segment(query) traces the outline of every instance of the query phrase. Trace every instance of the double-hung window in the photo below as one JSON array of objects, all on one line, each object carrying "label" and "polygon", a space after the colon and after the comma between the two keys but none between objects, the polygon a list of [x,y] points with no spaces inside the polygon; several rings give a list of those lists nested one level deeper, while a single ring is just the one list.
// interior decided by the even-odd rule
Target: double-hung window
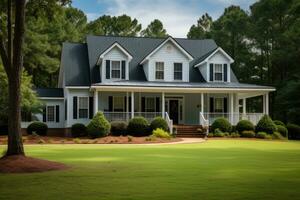
[{"label": "double-hung window", "polygon": [[114,79],[121,79],[121,62],[119,61],[111,61],[111,67],[112,65],[111,70],[111,78]]},{"label": "double-hung window", "polygon": [[124,110],[124,97],[120,96],[114,96],[113,99],[113,111],[116,112],[123,112]]},{"label": "double-hung window", "polygon": [[78,118],[80,119],[84,119],[88,118],[89,101],[89,97],[78,97]]},{"label": "double-hung window", "polygon": [[215,98],[214,101],[215,112],[218,113],[223,113],[224,109],[224,99],[222,98]]},{"label": "double-hung window", "polygon": [[182,63],[174,63],[174,80],[182,80]]},{"label": "double-hung window", "polygon": [[47,106],[47,122],[55,122],[55,106]]},{"label": "double-hung window", "polygon": [[221,64],[215,64],[214,67],[214,81],[223,81],[223,65]]},{"label": "double-hung window", "polygon": [[155,75],[155,79],[158,80],[164,80],[164,62],[156,62]]},{"label": "double-hung window", "polygon": [[148,97],[144,100],[146,100],[145,105],[146,103],[145,110],[147,112],[155,112],[155,107],[156,109],[155,102],[155,97]]}]

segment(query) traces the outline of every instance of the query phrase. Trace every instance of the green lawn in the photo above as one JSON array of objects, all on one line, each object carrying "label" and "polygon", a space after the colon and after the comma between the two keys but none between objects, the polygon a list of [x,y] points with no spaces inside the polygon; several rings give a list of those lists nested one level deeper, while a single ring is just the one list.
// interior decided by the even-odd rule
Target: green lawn
[{"label": "green lawn", "polygon": [[[15,199],[29,200],[41,199],[53,200],[63,199],[67,200],[80,199],[105,199],[109,200],[118,199],[135,199],[139,200],[152,199],[198,199],[220,199],[224,200],[245,199],[300,199],[300,142],[253,141],[239,140],[211,140],[205,143],[197,144],[144,146],[140,145],[38,145],[26,146],[27,155],[62,162],[72,166],[71,170],[30,174],[17,174],[9,175],[0,174],[0,199]],[[4,147],[0,146],[2,152]]]}]

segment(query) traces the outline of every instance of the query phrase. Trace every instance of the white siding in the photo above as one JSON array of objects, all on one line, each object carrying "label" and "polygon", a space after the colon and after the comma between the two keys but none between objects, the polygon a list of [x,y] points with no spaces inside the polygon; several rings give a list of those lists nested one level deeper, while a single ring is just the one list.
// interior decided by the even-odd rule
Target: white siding
[{"label": "white siding", "polygon": [[101,77],[102,82],[112,81],[110,79],[106,79],[106,60],[110,60],[119,61],[126,60],[126,80],[130,79],[129,78],[129,62],[128,58],[118,47],[114,47],[105,55],[103,60],[102,62],[101,73],[102,74]]},{"label": "white siding", "polygon": [[149,61],[146,61],[143,66],[143,69],[146,77],[149,82]]},{"label": "white siding", "polygon": [[[151,56],[149,60],[148,81],[156,81],[155,78],[155,63],[158,62],[164,62],[164,81],[174,81],[174,63],[182,63],[183,73],[183,82],[188,82],[189,80],[189,61],[187,57],[171,42],[167,42],[166,44],[159,49],[156,53]],[[169,49],[167,48],[172,47]]]}]

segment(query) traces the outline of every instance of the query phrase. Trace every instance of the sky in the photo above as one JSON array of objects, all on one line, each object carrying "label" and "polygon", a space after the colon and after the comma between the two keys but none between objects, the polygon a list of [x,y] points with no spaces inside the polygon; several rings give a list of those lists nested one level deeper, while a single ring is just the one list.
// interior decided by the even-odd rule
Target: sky
[{"label": "sky", "polygon": [[174,37],[178,37],[185,38],[191,26],[196,23],[200,16],[207,12],[213,19],[217,19],[223,13],[225,8],[231,5],[238,5],[245,10],[249,10],[249,6],[257,0],[73,0],[73,7],[79,8],[81,10],[86,14],[89,21],[93,20],[104,14],[107,15],[117,16],[125,14],[137,19],[142,25],[143,29],[146,28],[149,23],[155,19],[161,20],[168,34]]}]

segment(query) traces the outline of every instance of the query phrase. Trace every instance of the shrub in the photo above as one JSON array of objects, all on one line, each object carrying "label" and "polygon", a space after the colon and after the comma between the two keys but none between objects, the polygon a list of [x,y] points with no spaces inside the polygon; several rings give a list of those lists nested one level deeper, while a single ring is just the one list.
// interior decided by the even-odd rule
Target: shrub
[{"label": "shrub", "polygon": [[206,136],[209,137],[214,137],[214,134],[212,133],[210,133]]},{"label": "shrub", "polygon": [[43,123],[44,122],[40,122],[36,121],[38,122],[34,122],[30,124],[27,128],[27,133],[30,135],[34,133],[39,134],[37,135],[45,136],[47,133],[48,128],[47,124]]},{"label": "shrub", "polygon": [[239,131],[237,132],[242,133],[244,131],[254,131],[255,128],[254,127],[253,123],[248,120],[241,120],[241,122],[240,120],[236,126],[236,131]]},{"label": "shrub", "polygon": [[255,132],[250,130],[246,131],[241,132],[241,137],[248,138],[254,138],[255,136]]},{"label": "shrub", "polygon": [[265,138],[266,139],[270,139],[268,140],[273,139],[272,135],[268,134],[267,134]]},{"label": "shrub", "polygon": [[107,121],[102,112],[98,112],[93,118],[87,126],[87,131],[90,137],[93,138],[97,138],[107,136],[110,131],[110,129],[111,127],[109,122]]},{"label": "shrub", "polygon": [[288,134],[289,139],[300,139],[300,126],[295,124],[287,124]]},{"label": "shrub", "polygon": [[150,134],[149,128],[149,124],[147,120],[143,117],[136,117],[132,119],[129,122],[127,130],[130,135],[137,136],[146,136]]},{"label": "shrub", "polygon": [[81,144],[81,140],[78,138],[74,138],[73,141],[75,144]]},{"label": "shrub", "polygon": [[229,121],[225,118],[221,117],[222,118],[217,118],[213,123],[211,127],[213,132],[215,132],[216,129],[220,129],[220,131],[225,132],[231,132],[232,127]]},{"label": "shrub", "polygon": [[273,121],[275,125],[280,125],[285,127],[285,125],[282,121],[278,120],[275,120]]},{"label": "shrub", "polygon": [[155,119],[151,122],[150,127],[152,131],[157,129],[159,128],[164,130],[165,131],[169,131],[169,128],[167,123],[166,120],[161,117],[155,117],[157,118],[153,118]]},{"label": "shrub", "polygon": [[127,128],[128,124],[126,122],[122,121],[115,121],[111,123],[111,133],[114,137],[115,136],[127,135]]},{"label": "shrub", "polygon": [[171,137],[169,133],[163,130],[163,129],[158,128],[155,130],[153,130],[152,135],[153,136],[160,138],[168,138],[169,139]]},{"label": "shrub", "polygon": [[225,135],[221,130],[217,128],[218,129],[215,129],[214,133],[214,137],[224,137]]},{"label": "shrub", "polygon": [[85,125],[80,123],[75,123],[77,124],[73,124],[71,128],[71,131],[72,137],[76,137],[74,138],[80,137],[87,136],[87,132],[86,127]]},{"label": "shrub", "polygon": [[263,132],[259,132],[256,134],[256,138],[265,139],[267,137],[267,133]]},{"label": "shrub", "polygon": [[268,115],[264,115],[259,121],[256,127],[256,132],[265,132],[269,134],[273,134],[274,131],[276,131],[276,126],[272,120]]},{"label": "shrub", "polygon": [[132,136],[128,136],[128,142],[132,142],[133,138]]},{"label": "shrub", "polygon": [[235,132],[231,133],[230,137],[235,138],[239,138],[240,136],[240,134]]},{"label": "shrub", "polygon": [[287,137],[288,135],[288,129],[284,126],[280,125],[276,125],[277,131],[278,132],[282,135],[280,136]]},{"label": "shrub", "polygon": [[272,138],[275,139],[282,139],[280,140],[285,139],[279,132],[275,132],[272,134]]}]

